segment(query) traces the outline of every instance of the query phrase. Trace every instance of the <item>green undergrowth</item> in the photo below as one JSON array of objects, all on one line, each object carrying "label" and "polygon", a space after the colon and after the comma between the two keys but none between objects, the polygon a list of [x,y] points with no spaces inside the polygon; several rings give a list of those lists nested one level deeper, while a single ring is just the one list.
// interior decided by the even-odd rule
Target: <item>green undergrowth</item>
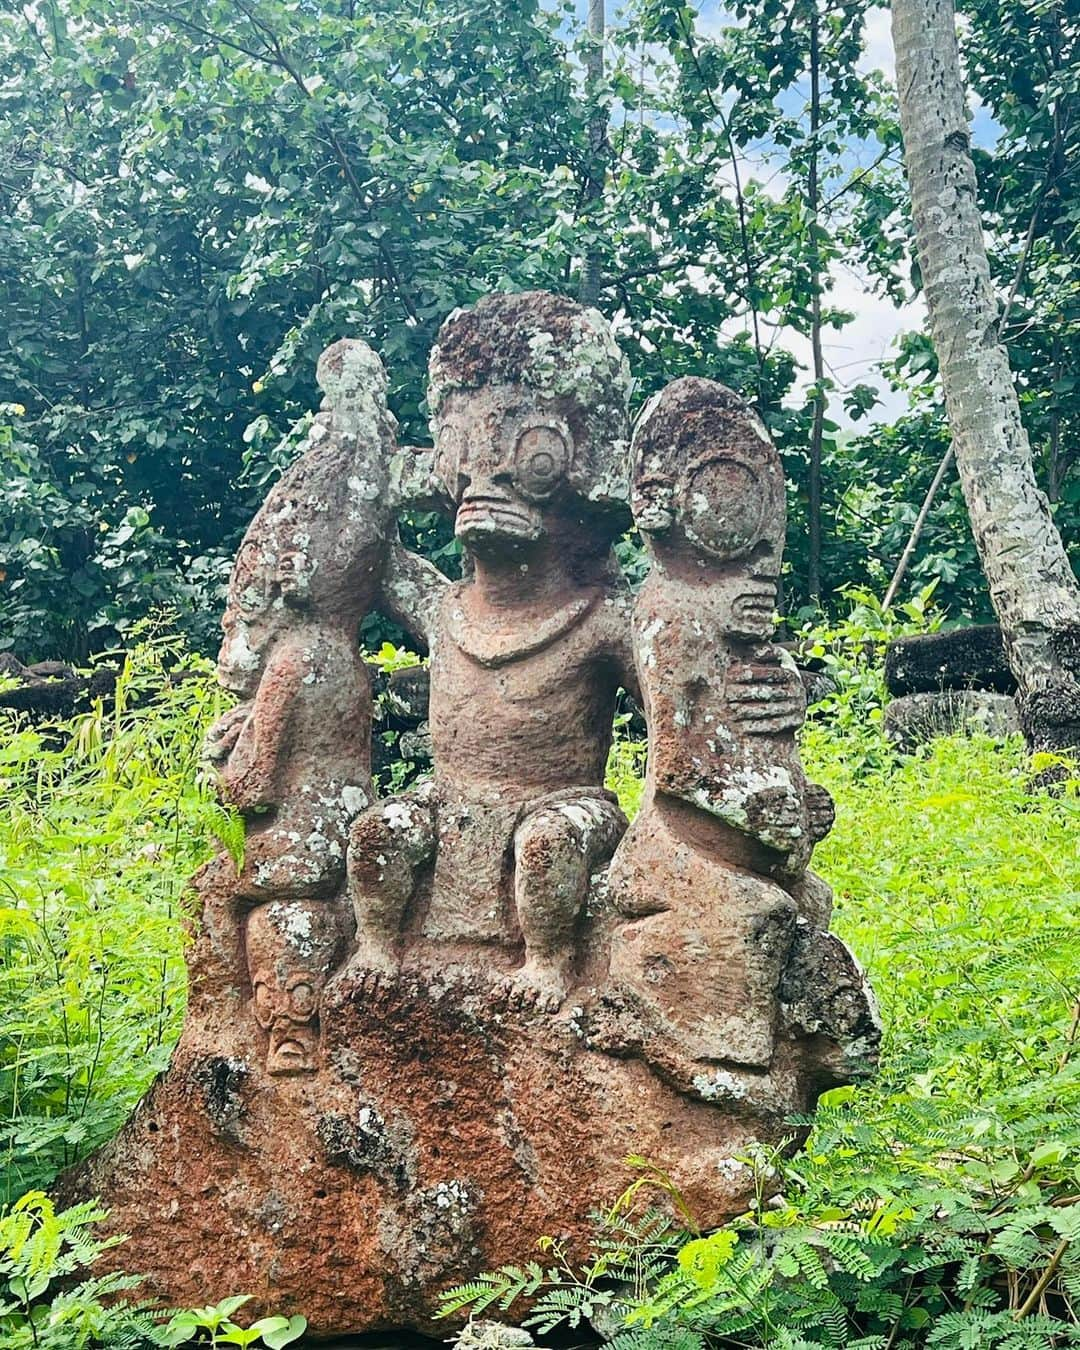
[{"label": "green undergrowth", "polygon": [[183,1012],[186,879],[208,855],[214,833],[228,834],[231,823],[198,780],[200,739],[219,707],[208,663],[190,660],[170,640],[151,640],[139,646],[122,667],[113,705],[97,704],[60,727],[36,726],[7,715],[0,733],[0,1203],[47,1182],[60,1170],[116,1131],[152,1078],[168,1061]]},{"label": "green undergrowth", "polygon": [[[506,1319],[530,1315],[516,1295],[532,1290],[543,1325],[592,1319],[623,1350],[697,1350],[701,1346],[846,1346],[880,1350],[1054,1347],[1080,1343],[1080,1083],[1077,892],[1080,888],[1080,799],[1071,788],[1056,798],[1028,794],[1029,764],[1020,745],[942,738],[914,759],[897,757],[879,731],[884,696],[875,641],[855,624],[813,638],[838,688],[805,729],[806,766],[837,798],[837,824],[814,859],[837,893],[835,924],[868,969],[882,1008],[886,1036],[877,1080],[828,1094],[803,1148],[745,1160],[759,1181],[759,1203],[718,1236],[640,1209],[662,1180],[641,1160],[635,1199],[599,1219],[596,1260],[586,1271],[561,1265],[557,1245],[539,1252],[536,1270],[496,1273],[449,1298],[448,1306],[493,1307]],[[236,846],[236,826],[199,783],[198,758],[203,731],[220,709],[209,669],[162,639],[145,643],[127,660],[114,709],[98,706],[53,729],[7,718],[0,741],[0,1203],[40,1186],[115,1130],[168,1056],[183,1017],[186,880],[220,837]],[[622,736],[613,755],[609,780],[631,812],[639,799],[644,749]]]}]

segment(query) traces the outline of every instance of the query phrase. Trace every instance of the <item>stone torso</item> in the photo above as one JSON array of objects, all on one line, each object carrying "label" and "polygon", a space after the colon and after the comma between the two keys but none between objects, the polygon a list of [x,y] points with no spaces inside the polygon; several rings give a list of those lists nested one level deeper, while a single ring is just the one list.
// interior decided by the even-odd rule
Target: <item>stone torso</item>
[{"label": "stone torso", "polygon": [[562,788],[602,784],[611,737],[611,723],[619,680],[607,638],[606,595],[598,589],[571,597],[542,616],[498,615],[492,624],[474,620],[462,596],[467,586],[454,586],[444,602],[439,635],[432,654],[430,715],[438,796],[456,800],[523,803]]},{"label": "stone torso", "polygon": [[650,750],[650,778],[662,788],[671,788],[697,774],[717,752],[734,744],[727,722],[725,699],[728,668],[734,658],[733,648],[698,592],[650,573],[639,595],[633,618],[635,661],[650,729],[655,733]]},{"label": "stone torso", "polygon": [[443,604],[431,661],[430,721],[434,753],[438,844],[431,905],[423,925],[425,934],[438,940],[511,946],[520,940],[511,901],[514,833],[532,805],[549,799],[602,788],[619,679],[608,641],[611,605],[601,587],[573,593],[550,606],[523,614],[485,613],[462,583],[452,588]]}]

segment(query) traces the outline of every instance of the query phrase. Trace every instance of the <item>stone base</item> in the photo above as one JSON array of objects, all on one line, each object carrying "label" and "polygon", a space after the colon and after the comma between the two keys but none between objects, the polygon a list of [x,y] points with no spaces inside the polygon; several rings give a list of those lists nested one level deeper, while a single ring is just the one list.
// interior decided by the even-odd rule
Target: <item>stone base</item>
[{"label": "stone base", "polygon": [[481,974],[433,961],[388,980],[341,971],[323,995],[321,1069],[316,1073],[271,1076],[242,978],[236,925],[222,899],[225,863],[218,861],[201,877],[207,920],[194,952],[192,996],[184,1033],[171,1063],[118,1137],[65,1179],[67,1195],[100,1194],[110,1210],[109,1228],[131,1236],[107,1261],[148,1278],[142,1292],[173,1306],[199,1305],[237,1292],[253,1295],[250,1315],[304,1313],[315,1336],[401,1328],[446,1335],[434,1316],[440,1291],[481,1271],[534,1258],[538,1236],[557,1235],[579,1250],[590,1229],[589,1211],[610,1205],[632,1179],[623,1159],[639,1154],[669,1174],[703,1228],[746,1208],[752,1177],[737,1159],[754,1141],[772,1142],[792,1133],[783,1116],[811,1105],[814,1090],[793,1068],[807,1058],[805,1044],[782,1036],[771,1072],[760,1077],[762,1099],[737,1075],[716,1068],[698,1100],[675,1087],[681,1068],[655,1069],[625,1046],[618,1028],[627,1015],[602,991],[590,1001],[580,986],[558,1016],[510,1010]]}]

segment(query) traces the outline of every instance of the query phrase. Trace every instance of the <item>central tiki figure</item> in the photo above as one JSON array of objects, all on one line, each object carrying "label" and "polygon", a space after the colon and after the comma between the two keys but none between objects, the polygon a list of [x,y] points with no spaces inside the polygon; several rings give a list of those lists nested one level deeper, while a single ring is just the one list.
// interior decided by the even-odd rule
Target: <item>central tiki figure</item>
[{"label": "central tiki figure", "polygon": [[[218,721],[208,743],[224,799],[245,818],[244,863],[221,851],[195,878],[203,917],[191,954],[188,1014],[170,1065],[116,1139],[69,1179],[72,1194],[103,1196],[116,1231],[132,1234],[119,1259],[147,1276],[145,1292],[177,1307],[249,1292],[251,1313],[303,1313],[317,1337],[404,1328],[445,1335],[434,1314],[442,1291],[487,1269],[530,1261],[540,1235],[558,1235],[572,1259],[584,1252],[594,1212],[626,1189],[628,1153],[662,1170],[703,1230],[743,1210],[759,1180],[743,1160],[759,1142],[779,1144],[824,1088],[868,1070],[879,1035],[862,972],[828,927],[831,892],[808,868],[814,845],[831,826],[831,801],[801,770],[795,736],[806,710],[799,678],[770,636],[784,531],[782,465],[762,426],[733,393],[705,380],[677,380],[648,404],[629,438],[627,367],[601,314],[550,294],[495,295],[445,321],[430,361],[433,452],[398,447],[380,360],[357,339],[334,344],[318,367],[326,398],[299,460],[273,489],[248,531],[230,586],[220,675],[244,701]],[[356,636],[367,612],[391,617],[429,654],[432,779],[379,802],[371,780],[372,682]],[[620,689],[645,711],[649,771],[632,828],[603,781]],[[463,576],[451,583],[397,539],[396,514],[437,504],[452,512]],[[613,542],[634,523],[652,571],[632,597],[613,557]]]},{"label": "central tiki figure", "polygon": [[[382,802],[355,821],[349,847],[349,885],[358,927],[354,970],[380,976],[396,971],[405,927],[439,944],[446,962],[491,947],[490,966],[510,1003],[556,1012],[568,990],[575,934],[592,874],[609,859],[628,822],[603,784],[617,691],[632,680],[628,640],[629,599],[610,549],[626,522],[629,379],[625,361],[599,316],[555,295],[493,296],[446,321],[432,356],[430,394],[436,475],[455,509],[455,532],[464,549],[464,579],[447,589],[432,637],[430,706],[435,780],[415,793]],[[429,889],[422,869],[435,862]]]}]

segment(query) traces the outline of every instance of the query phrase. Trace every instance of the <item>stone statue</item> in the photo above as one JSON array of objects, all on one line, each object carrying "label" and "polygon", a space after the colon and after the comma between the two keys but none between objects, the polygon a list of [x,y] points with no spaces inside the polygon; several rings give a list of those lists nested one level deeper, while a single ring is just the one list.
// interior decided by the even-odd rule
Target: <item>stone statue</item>
[{"label": "stone statue", "polygon": [[455,508],[455,533],[465,549],[466,576],[445,593],[432,642],[430,711],[435,781],[418,794],[381,803],[356,821],[350,843],[350,887],[357,920],[357,968],[389,973],[398,965],[395,949],[420,866],[435,856],[434,882],[421,930],[448,953],[490,944],[496,972],[522,939],[525,962],[500,982],[509,999],[557,1011],[567,992],[574,933],[592,873],[609,858],[627,823],[613,796],[603,786],[616,693],[627,678],[626,593],[610,551],[625,509],[627,367],[608,331],[592,314],[556,296],[494,296],[445,323],[430,363],[436,473]]},{"label": "stone statue", "polygon": [[[242,907],[275,898],[246,922],[246,946],[255,1020],[269,1033],[268,1072],[313,1072],[318,1068],[317,1000],[345,945],[340,920],[332,910],[321,916],[309,901],[331,902],[343,879],[349,824],[371,800],[372,680],[357,641],[360,620],[381,604],[424,641],[441,579],[394,544],[397,507],[390,480],[417,474],[415,462],[403,467],[395,442],[396,423],[386,404],[386,374],[376,354],[359,340],[341,340],[322,354],[316,374],[325,396],[300,457],[270,492],[246,533],[230,582],[218,668],[220,683],[242,699],[207,735],[207,758],[218,767],[222,798],[242,814],[246,828],[243,871],[233,887],[233,900]],[[303,1017],[290,1012],[288,1039],[279,1043],[279,1020],[297,1002],[287,983],[302,976],[313,1005]]]},{"label": "stone statue", "polygon": [[648,770],[641,809],[611,864],[609,883],[616,908],[634,919],[614,934],[611,973],[665,1030],[689,1066],[684,1089],[713,1092],[709,1068],[767,1070],[774,1058],[782,975],[790,955],[804,892],[816,923],[824,910],[819,886],[803,884],[811,851],[832,825],[832,804],[825,790],[806,781],[793,735],[806,715],[802,684],[784,652],[770,643],[784,535],[785,511],[783,468],[762,424],[729,389],[689,377],[670,385],[645,408],[634,434],[632,506],[653,565],[633,607],[634,655],[649,732]]},{"label": "stone statue", "polygon": [[244,871],[236,893],[252,901],[268,897],[332,895],[344,872],[347,831],[352,818],[369,802],[371,789],[371,679],[356,640],[360,620],[376,606],[394,514],[388,491],[395,425],[385,403],[386,377],[379,359],[363,342],[344,340],[325,351],[316,374],[325,397],[300,458],[273,488],[246,533],[231,578],[218,666],[220,683],[243,700],[210,731],[207,754],[219,767],[223,798],[243,814],[247,827]]},{"label": "stone statue", "polygon": [[[222,852],[195,878],[204,916],[192,951],[188,1015],[171,1063],[119,1136],[70,1179],[71,1194],[102,1194],[125,1243],[123,1263],[148,1274],[148,1291],[177,1306],[238,1290],[253,1293],[252,1312],[303,1312],[317,1337],[402,1328],[432,1333],[439,1291],[484,1269],[529,1260],[537,1236],[558,1232],[573,1249],[589,1231],[589,1213],[626,1187],[621,1159],[635,1152],[665,1170],[704,1229],[745,1208],[756,1178],[741,1160],[756,1142],[779,1143],[824,1087],[869,1071],[880,1038],[870,995],[854,958],[827,930],[832,895],[808,864],[833,818],[828,793],[806,780],[794,738],[806,712],[800,681],[770,637],[785,524],[781,464],[760,423],[730,391],[704,380],[678,380],[647,405],[629,445],[627,366],[603,317],[562,297],[538,293],[491,296],[445,320],[430,361],[433,452],[397,448],[381,364],[362,342],[336,343],[318,365],[325,399],[302,457],[272,490],[246,535],[230,587],[219,673],[241,702],[210,734],[223,797],[245,818],[244,867]],[[373,610],[401,625],[428,659],[432,776],[402,793],[375,801],[371,780],[372,685],[356,639],[360,620]],[[645,709],[649,765],[642,806],[630,828],[604,777],[620,689]],[[452,584],[399,541],[399,513],[436,507],[452,515],[463,572]],[[644,539],[652,571],[633,598],[612,549],[633,521]]]},{"label": "stone statue", "polygon": [[334,907],[305,900],[276,900],[253,909],[246,922],[245,943],[255,1019],[269,1037],[267,1072],[273,1074],[312,1072],[318,1068],[319,1006],[323,988],[342,956],[346,942]]}]

